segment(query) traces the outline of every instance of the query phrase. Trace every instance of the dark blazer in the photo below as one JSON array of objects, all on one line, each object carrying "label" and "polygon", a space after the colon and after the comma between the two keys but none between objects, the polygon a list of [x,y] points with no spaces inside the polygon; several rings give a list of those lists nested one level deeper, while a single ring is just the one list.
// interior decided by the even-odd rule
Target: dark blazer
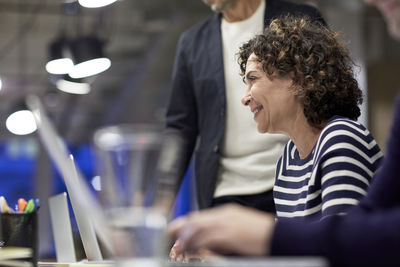
[{"label": "dark blazer", "polygon": [[[194,151],[196,151],[195,158],[195,171],[198,202],[200,208],[205,208],[210,206],[213,198],[217,177],[220,146],[223,140],[225,121],[226,100],[220,24],[221,20],[221,14],[216,13],[208,19],[183,33],[179,41],[173,72],[172,87],[166,118],[167,132],[179,132],[184,140],[181,154],[176,157],[176,166],[180,166],[177,172],[179,186]],[[266,0],[265,19],[264,26],[269,25],[271,19],[286,13],[295,14],[304,14],[323,21],[318,11],[311,6],[296,4],[284,1]]]},{"label": "dark blazer", "polygon": [[346,216],[331,216],[312,224],[307,223],[297,220],[279,220],[276,226],[271,246],[271,255],[316,255],[326,257],[333,266],[400,266],[400,144],[400,93],[397,100],[391,134],[387,144],[387,151],[381,167],[374,177],[366,197],[355,207],[348,212]]}]

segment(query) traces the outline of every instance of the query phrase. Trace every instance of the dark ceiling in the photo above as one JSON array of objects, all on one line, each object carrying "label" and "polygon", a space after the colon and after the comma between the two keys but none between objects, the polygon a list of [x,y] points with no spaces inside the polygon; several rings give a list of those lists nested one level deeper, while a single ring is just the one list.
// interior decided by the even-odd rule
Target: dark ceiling
[{"label": "dark ceiling", "polygon": [[[94,130],[105,125],[136,122],[162,122],[166,101],[168,96],[171,73],[177,40],[182,31],[212,13],[200,0],[120,0],[107,7],[96,9],[81,8],[78,4],[59,0],[0,0],[0,75],[3,85],[0,95],[0,140],[16,138],[5,129],[5,121],[10,112],[30,93],[40,96],[47,111],[59,131],[69,142],[74,144],[91,141]],[[53,82],[55,77],[50,75],[44,70],[48,55],[47,46],[64,31],[68,38],[95,34],[105,41],[105,54],[113,61],[110,69],[90,79],[92,90],[88,95],[74,95],[57,90]]]}]

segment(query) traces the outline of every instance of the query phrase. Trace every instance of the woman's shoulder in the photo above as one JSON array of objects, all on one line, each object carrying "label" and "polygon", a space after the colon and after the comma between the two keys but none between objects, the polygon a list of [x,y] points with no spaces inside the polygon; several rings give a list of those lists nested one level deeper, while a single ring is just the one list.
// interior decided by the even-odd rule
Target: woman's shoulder
[{"label": "woman's shoulder", "polygon": [[372,138],[370,133],[367,128],[363,126],[360,122],[352,120],[351,119],[339,116],[334,116],[329,120],[323,129],[321,133],[321,137],[324,138],[343,135],[348,136],[357,136],[363,139],[365,138],[370,139]]},{"label": "woman's shoulder", "polygon": [[380,149],[376,142],[374,138],[366,128],[359,122],[344,117],[336,116],[328,121],[326,125],[322,131],[319,139],[318,150],[327,151],[339,150],[343,149],[348,150],[348,149],[367,152],[372,153],[379,152]]}]

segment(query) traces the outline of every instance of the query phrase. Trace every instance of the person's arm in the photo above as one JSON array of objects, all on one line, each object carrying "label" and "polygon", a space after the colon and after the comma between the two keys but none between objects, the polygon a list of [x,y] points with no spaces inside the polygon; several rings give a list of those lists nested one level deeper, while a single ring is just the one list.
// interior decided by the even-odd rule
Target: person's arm
[{"label": "person's arm", "polygon": [[[333,215],[346,213],[348,209],[358,204],[361,199],[364,198],[367,193],[371,180],[379,165],[382,157],[382,153],[373,138],[365,128],[352,121],[339,119],[330,123],[323,132],[319,152],[319,164],[320,180],[322,204],[322,218]],[[317,180],[315,186],[319,185]]]},{"label": "person's arm", "polygon": [[322,256],[326,258],[334,265],[341,266],[345,265],[354,266],[354,264],[368,264],[371,266],[384,266],[388,263],[400,263],[399,253],[400,249],[400,207],[395,209],[383,210],[378,212],[368,213],[349,214],[345,216],[331,216],[319,221],[310,224],[299,220],[279,220],[275,227],[271,244],[271,249],[270,254],[276,256]]},{"label": "person's arm", "polygon": [[400,258],[397,254],[400,250],[400,207],[370,213],[366,212],[341,216],[337,215],[328,217],[322,220],[311,223],[300,219],[280,219],[275,225],[273,216],[266,213],[235,205],[228,205],[195,213],[177,220],[170,224],[168,231],[172,238],[179,237],[182,242],[181,251],[195,251],[199,249],[206,249],[223,254],[232,254],[248,256],[315,256],[324,257],[335,266],[354,266],[358,264],[367,264],[371,266],[385,266],[389,264],[400,264]]},{"label": "person's arm", "polygon": [[400,93],[397,98],[392,126],[391,130],[391,134],[386,146],[386,154],[382,165],[373,179],[370,189],[367,196],[360,204],[360,209],[371,210],[375,209],[390,208],[400,203],[400,190],[399,167],[400,161]]},{"label": "person's arm", "polygon": [[[162,154],[162,161],[158,169],[160,173],[159,176],[159,184],[160,190],[158,194],[159,199],[164,206],[168,201],[167,205],[171,208],[193,153],[198,133],[197,122],[197,106],[193,90],[192,75],[190,71],[187,52],[188,50],[186,39],[190,37],[184,33],[179,40],[172,76],[172,87],[166,114],[166,127],[164,134],[166,142],[164,142],[164,154]],[[164,195],[172,193],[173,197]]]}]

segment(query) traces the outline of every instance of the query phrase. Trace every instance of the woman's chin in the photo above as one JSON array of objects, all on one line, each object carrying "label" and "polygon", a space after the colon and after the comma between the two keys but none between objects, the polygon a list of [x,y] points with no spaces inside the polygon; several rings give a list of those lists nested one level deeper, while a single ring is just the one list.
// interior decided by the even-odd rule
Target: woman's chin
[{"label": "woman's chin", "polygon": [[262,134],[263,133],[267,133],[268,132],[266,128],[261,126],[258,124],[257,127],[258,132]]}]

